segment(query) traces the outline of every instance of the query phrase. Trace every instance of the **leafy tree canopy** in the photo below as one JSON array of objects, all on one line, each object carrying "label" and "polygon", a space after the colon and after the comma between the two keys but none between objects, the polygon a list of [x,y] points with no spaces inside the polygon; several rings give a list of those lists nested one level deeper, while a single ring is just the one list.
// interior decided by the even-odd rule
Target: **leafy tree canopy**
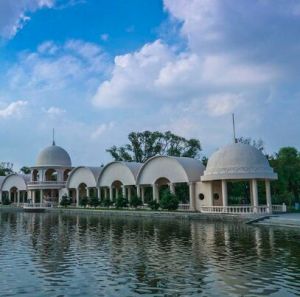
[{"label": "leafy tree canopy", "polygon": [[128,136],[129,144],[124,145],[119,147],[113,146],[107,150],[116,161],[127,161],[144,162],[148,159],[156,155],[161,155],[178,156],[194,158],[200,158],[201,146],[200,141],[194,138],[188,139],[174,134],[169,131],[165,132],[153,131],[155,132],[147,131],[142,132],[131,132]]},{"label": "leafy tree canopy", "polygon": [[8,162],[1,162],[0,165],[0,176],[6,176],[13,173],[13,164]]},{"label": "leafy tree canopy", "polygon": [[30,174],[31,171],[29,167],[23,166],[20,170],[21,173],[26,174]]},{"label": "leafy tree canopy", "polygon": [[240,138],[236,138],[236,142],[238,143],[242,143],[251,145],[258,149],[258,150],[263,151],[264,151],[264,143],[262,139],[260,139],[256,140],[249,137],[238,137]]}]

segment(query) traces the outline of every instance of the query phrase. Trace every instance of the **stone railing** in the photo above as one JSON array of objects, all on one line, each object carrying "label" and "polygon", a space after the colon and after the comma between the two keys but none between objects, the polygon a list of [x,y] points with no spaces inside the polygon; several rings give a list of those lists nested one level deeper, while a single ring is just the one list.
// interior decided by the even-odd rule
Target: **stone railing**
[{"label": "stone railing", "polygon": [[[200,208],[200,212],[205,213],[218,213],[239,214],[254,214],[252,213],[259,214],[266,214],[270,213],[270,211],[269,206],[265,205],[261,205],[256,207],[255,206],[247,205],[238,205],[233,206],[225,206],[227,207],[219,206],[204,206]],[[273,205],[272,208],[272,212],[286,212],[286,205]]]},{"label": "stone railing", "polygon": [[178,209],[178,211],[186,211],[190,210],[190,204],[179,204]]}]

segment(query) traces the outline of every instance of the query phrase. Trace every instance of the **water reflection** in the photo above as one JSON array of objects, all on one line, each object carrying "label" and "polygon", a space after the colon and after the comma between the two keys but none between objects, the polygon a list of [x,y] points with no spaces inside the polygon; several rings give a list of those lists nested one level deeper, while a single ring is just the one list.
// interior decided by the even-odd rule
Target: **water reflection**
[{"label": "water reflection", "polygon": [[300,232],[296,230],[275,229],[264,227],[255,227],[240,225],[193,221],[160,220],[85,216],[77,216],[50,214],[37,214],[0,212],[0,263],[1,271],[0,286],[1,296],[136,296],[140,295],[155,296],[300,296]]}]

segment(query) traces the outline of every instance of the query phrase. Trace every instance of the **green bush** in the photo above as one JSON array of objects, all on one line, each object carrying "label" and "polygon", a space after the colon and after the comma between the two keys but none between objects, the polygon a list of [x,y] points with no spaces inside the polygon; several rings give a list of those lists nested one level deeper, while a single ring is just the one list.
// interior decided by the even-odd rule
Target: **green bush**
[{"label": "green bush", "polygon": [[119,196],[116,200],[115,204],[116,208],[123,208],[128,206],[128,202],[127,198],[126,198],[121,195],[119,195]]},{"label": "green bush", "polygon": [[99,201],[98,197],[92,196],[94,197],[90,197],[88,201],[89,206],[96,208],[96,207],[100,205],[100,201]]},{"label": "green bush", "polygon": [[79,205],[84,207],[85,208],[87,206],[88,202],[88,197],[83,197],[79,199]]},{"label": "green bush", "polygon": [[179,200],[176,195],[171,193],[171,192],[167,190],[163,193],[159,203],[161,208],[163,209],[170,210],[177,210],[179,205]]},{"label": "green bush", "polygon": [[154,200],[152,200],[148,202],[148,206],[149,206],[151,210],[158,210],[160,205]]},{"label": "green bush", "polygon": [[10,205],[11,203],[11,202],[8,197],[4,196],[2,199],[2,204],[5,205]]},{"label": "green bush", "polygon": [[66,195],[63,195],[61,200],[60,203],[61,206],[66,207],[70,205],[71,205],[72,200],[71,199],[71,198]]},{"label": "green bush", "polygon": [[103,207],[109,207],[114,203],[108,198],[102,198],[100,202],[100,206]]},{"label": "green bush", "polygon": [[140,206],[144,203],[142,203],[142,199],[139,197],[135,195],[131,198],[130,202],[130,206],[136,208],[139,206]]}]

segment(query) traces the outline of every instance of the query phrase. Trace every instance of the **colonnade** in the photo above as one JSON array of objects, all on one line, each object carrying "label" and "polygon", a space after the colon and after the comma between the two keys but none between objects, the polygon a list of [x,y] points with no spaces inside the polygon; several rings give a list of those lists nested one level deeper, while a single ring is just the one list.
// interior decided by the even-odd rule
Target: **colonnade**
[{"label": "colonnade", "polygon": [[[89,198],[90,189],[95,189],[97,192],[99,200],[103,197],[105,199],[110,199],[110,201],[113,201],[119,197],[119,193],[121,188],[122,196],[128,198],[129,202],[133,195],[133,191],[136,187],[136,195],[141,198],[143,205],[145,202],[145,188],[152,186],[152,200],[159,202],[159,184],[155,183],[151,185],[121,185],[120,187],[116,187],[112,185],[108,186],[97,187],[85,187],[85,192],[84,196]],[[189,187],[189,200],[190,210],[196,210],[195,193],[195,188],[196,182],[193,182],[188,183]],[[76,193],[76,206],[79,207],[80,196],[81,184],[79,187],[74,189]],[[175,183],[168,183],[169,190],[173,194],[175,194]]]},{"label": "colonnade", "polygon": [[[258,212],[259,203],[258,200],[258,188],[257,179],[253,179],[251,180],[250,181],[250,189],[251,203],[254,208],[254,212]],[[268,208],[268,212],[271,213],[272,211],[271,191],[270,180],[265,180],[266,201],[266,202]],[[222,180],[222,203],[223,207],[227,207],[228,205],[228,195],[227,180]]]}]

